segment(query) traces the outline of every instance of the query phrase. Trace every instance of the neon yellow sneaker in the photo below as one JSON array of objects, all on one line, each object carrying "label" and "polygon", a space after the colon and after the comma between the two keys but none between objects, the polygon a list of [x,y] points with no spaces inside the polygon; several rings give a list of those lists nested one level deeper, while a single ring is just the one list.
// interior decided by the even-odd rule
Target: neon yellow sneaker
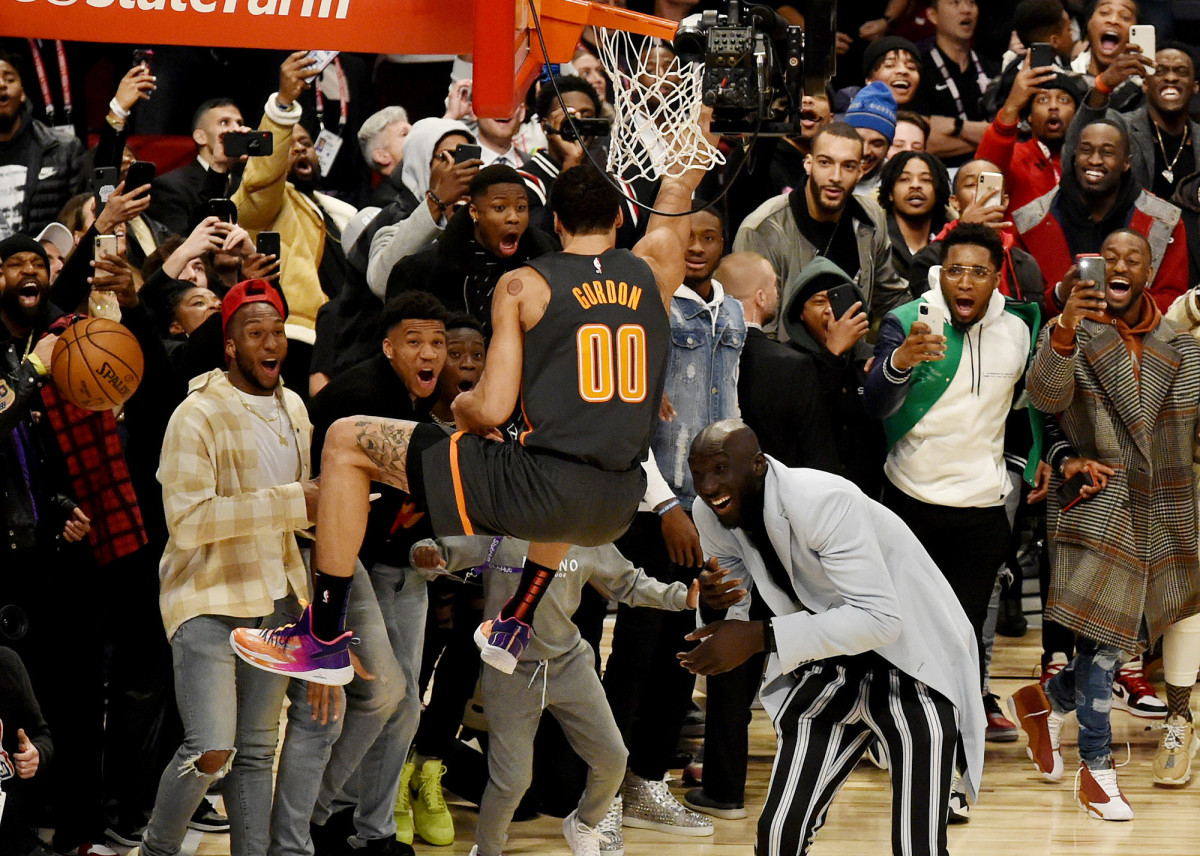
[{"label": "neon yellow sneaker", "polygon": [[415,771],[414,763],[407,762],[402,769],[399,791],[394,811],[394,816],[397,829],[396,838],[400,842],[411,845],[414,837],[414,828],[412,816],[412,804],[410,786],[411,779]]},{"label": "neon yellow sneaker", "polygon": [[416,834],[429,844],[437,846],[445,846],[453,843],[455,839],[453,820],[445,801],[441,783],[442,777],[446,770],[440,759],[431,759],[424,762],[416,775],[416,798],[412,800],[413,823]]}]

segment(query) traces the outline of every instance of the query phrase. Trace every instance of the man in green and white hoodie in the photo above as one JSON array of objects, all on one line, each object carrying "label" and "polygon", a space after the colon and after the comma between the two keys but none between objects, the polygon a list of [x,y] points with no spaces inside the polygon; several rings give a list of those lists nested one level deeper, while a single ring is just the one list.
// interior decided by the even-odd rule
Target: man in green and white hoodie
[{"label": "man in green and white hoodie", "polygon": [[[1024,407],[1023,378],[1032,355],[1040,320],[1037,304],[1008,300],[996,289],[1004,250],[995,230],[975,224],[962,224],[950,232],[943,243],[942,265],[930,270],[930,289],[925,295],[888,313],[881,324],[873,363],[864,388],[864,407],[870,415],[883,420],[889,450],[884,468],[886,479],[883,502],[906,522],[951,584],[974,629],[983,665],[982,631],[996,577],[1009,552],[1010,530],[1004,502],[1013,488],[1004,460],[1006,424],[1013,407]],[[1036,410],[1028,409],[1034,446],[1028,453],[1024,477],[1029,484],[1042,483],[1046,469],[1040,466],[1041,422]]]}]

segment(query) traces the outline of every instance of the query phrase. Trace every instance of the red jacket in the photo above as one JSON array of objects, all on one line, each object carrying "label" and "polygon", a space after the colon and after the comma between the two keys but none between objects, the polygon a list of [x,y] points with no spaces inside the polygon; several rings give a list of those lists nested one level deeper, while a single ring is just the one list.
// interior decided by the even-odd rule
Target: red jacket
[{"label": "red jacket", "polygon": [[[1147,291],[1164,313],[1176,298],[1188,289],[1188,263],[1185,228],[1180,209],[1143,189],[1135,201],[1126,225],[1146,237],[1150,243],[1155,277]],[[1044,280],[1047,318],[1059,314],[1062,309],[1054,294],[1054,288],[1074,263],[1064,232],[1051,207],[1057,192],[1057,188],[1012,213],[1022,246],[1038,260]]]},{"label": "red jacket", "polygon": [[1059,153],[1048,158],[1036,138],[1017,143],[1017,126],[1004,126],[997,117],[987,126],[974,157],[994,163],[1005,177],[1005,185],[1010,198],[1009,212],[1015,211],[1057,187],[1061,176],[1061,162]]}]

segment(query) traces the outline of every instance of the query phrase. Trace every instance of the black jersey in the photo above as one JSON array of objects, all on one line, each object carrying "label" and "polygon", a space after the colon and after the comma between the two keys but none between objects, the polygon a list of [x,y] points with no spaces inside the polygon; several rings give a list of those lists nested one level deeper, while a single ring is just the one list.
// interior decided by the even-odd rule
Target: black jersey
[{"label": "black jersey", "polygon": [[521,436],[521,443],[531,450],[546,450],[575,459],[606,471],[623,472],[638,466],[646,457],[662,398],[670,339],[669,321],[650,266],[628,250],[611,249],[598,256],[561,253],[546,255],[528,263],[548,282],[552,296],[541,320],[525,335],[522,386],[522,410],[529,428]]}]

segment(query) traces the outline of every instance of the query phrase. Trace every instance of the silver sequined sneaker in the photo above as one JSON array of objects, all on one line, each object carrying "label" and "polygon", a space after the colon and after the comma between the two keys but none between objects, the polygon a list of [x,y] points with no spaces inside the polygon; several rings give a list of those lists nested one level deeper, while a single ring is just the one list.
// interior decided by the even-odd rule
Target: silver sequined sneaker
[{"label": "silver sequined sneaker", "polygon": [[618,794],[611,802],[605,816],[596,828],[601,834],[600,853],[604,856],[624,856],[624,844],[622,828],[622,797]]},{"label": "silver sequined sneaker", "polygon": [[714,831],[712,819],[690,810],[680,803],[670,791],[665,780],[659,781],[644,779],[628,771],[620,792],[623,801],[622,820],[623,826],[647,829],[681,836],[712,836]]}]

